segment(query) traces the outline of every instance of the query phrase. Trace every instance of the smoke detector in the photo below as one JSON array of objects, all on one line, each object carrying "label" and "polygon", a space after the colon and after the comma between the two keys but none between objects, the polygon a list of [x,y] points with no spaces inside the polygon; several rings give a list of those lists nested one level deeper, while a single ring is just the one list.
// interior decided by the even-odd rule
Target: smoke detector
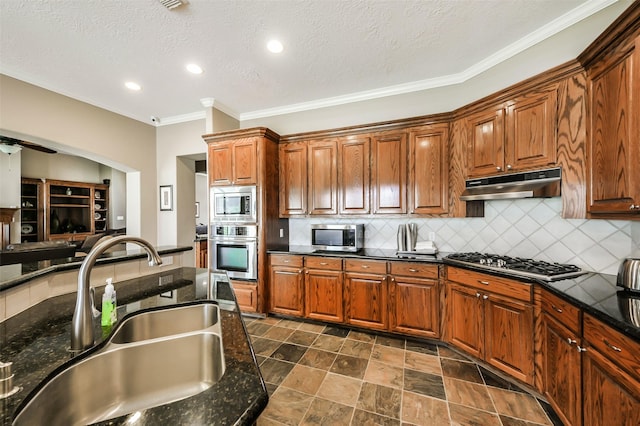
[{"label": "smoke detector", "polygon": [[159,0],[160,3],[165,7],[170,10],[178,7],[183,5],[187,3],[186,1],[178,0]]}]

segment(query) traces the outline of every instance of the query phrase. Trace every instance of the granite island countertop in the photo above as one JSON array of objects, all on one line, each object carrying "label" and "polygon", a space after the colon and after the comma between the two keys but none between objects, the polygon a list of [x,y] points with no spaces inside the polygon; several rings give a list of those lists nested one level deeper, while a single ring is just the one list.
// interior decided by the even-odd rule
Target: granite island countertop
[{"label": "granite island countertop", "polygon": [[[210,285],[213,290],[213,300],[219,304],[226,370],[221,379],[205,391],[188,398],[142,411],[136,424],[189,424],[248,425],[253,424],[267,404],[268,396],[231,288],[225,274],[211,273],[207,270],[183,267],[156,274],[114,283],[118,297],[118,318],[121,322],[125,316],[143,309],[207,299],[207,290]],[[69,351],[71,320],[75,303],[75,294],[68,294],[49,299],[7,320],[0,324],[0,360],[13,363],[14,385],[22,387],[21,391],[2,401],[2,424],[10,425],[15,411],[28,394],[54,370],[70,359]],[[111,329],[101,329],[99,319],[94,323],[97,339],[95,350],[109,337]],[[131,414],[99,423],[103,425],[115,425],[128,424]],[[103,289],[96,289],[96,299],[100,300]]]}]

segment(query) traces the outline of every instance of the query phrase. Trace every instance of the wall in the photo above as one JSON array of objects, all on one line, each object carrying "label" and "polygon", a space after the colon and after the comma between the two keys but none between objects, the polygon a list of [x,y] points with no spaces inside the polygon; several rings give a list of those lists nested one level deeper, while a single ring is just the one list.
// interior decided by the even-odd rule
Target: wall
[{"label": "wall", "polygon": [[0,133],[15,138],[23,138],[71,154],[81,156],[127,173],[127,181],[132,180],[135,184],[127,185],[127,205],[127,225],[129,233],[142,237],[155,244],[157,235],[157,202],[158,198],[156,176],[156,129],[152,126],[12,78],[0,74]]},{"label": "wall", "polygon": [[340,219],[323,218],[317,219],[290,219],[290,245],[310,245],[310,224],[315,223],[365,223],[365,247],[372,248],[396,249],[396,232],[399,224],[418,223],[419,234],[418,241],[427,241],[430,230],[436,233],[435,242],[440,252],[482,252],[536,259],[544,261],[575,264],[585,270],[615,275],[620,262],[634,253],[639,254],[640,223],[628,221],[563,219],[560,215],[561,198],[485,201],[485,218],[423,218],[419,219],[399,218],[374,218],[368,217]]},{"label": "wall", "polygon": [[[21,159],[22,151],[10,155],[0,152],[0,207],[20,207],[21,180],[20,176],[21,170]],[[19,243],[21,237],[19,215],[17,211],[14,215],[15,222],[9,225],[9,243]],[[3,243],[0,240],[0,245]]]},{"label": "wall", "polygon": [[195,217],[195,224],[198,225],[199,224],[208,225],[209,221],[208,196],[208,180],[207,175],[199,174],[195,174],[195,188],[196,202],[200,202],[200,212],[199,217]]}]

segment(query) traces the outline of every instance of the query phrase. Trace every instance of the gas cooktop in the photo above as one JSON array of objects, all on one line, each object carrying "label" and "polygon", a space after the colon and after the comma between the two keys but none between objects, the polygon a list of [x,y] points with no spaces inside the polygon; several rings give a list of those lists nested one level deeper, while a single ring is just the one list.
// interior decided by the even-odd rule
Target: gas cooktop
[{"label": "gas cooktop", "polygon": [[538,279],[546,281],[556,281],[564,279],[577,277],[586,273],[578,267],[574,265],[554,263],[530,259],[515,257],[503,256],[492,254],[472,252],[466,253],[457,253],[451,254],[445,257],[450,263],[465,266],[472,266],[490,271],[497,271],[513,275]]}]

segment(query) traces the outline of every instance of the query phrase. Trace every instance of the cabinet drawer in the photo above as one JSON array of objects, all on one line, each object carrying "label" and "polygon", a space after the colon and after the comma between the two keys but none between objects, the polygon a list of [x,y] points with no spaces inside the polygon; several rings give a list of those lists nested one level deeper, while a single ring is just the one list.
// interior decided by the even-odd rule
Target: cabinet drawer
[{"label": "cabinet drawer", "polygon": [[581,313],[579,308],[576,307],[569,302],[547,291],[542,290],[541,295],[541,304],[542,310],[552,317],[557,320],[571,331],[577,334],[580,334],[580,327],[581,323],[580,318]]},{"label": "cabinet drawer", "polygon": [[384,261],[371,260],[349,259],[345,259],[345,271],[350,272],[372,273],[375,274],[386,274],[387,268],[387,263]]},{"label": "cabinet drawer", "polygon": [[275,265],[295,267],[301,268],[303,265],[303,258],[302,256],[282,254],[270,254],[270,264]]},{"label": "cabinet drawer", "polygon": [[640,379],[640,343],[639,343],[608,326],[588,314],[585,314],[583,324],[583,335],[585,340],[592,346],[596,348],[599,352],[630,373],[636,380]]},{"label": "cabinet drawer", "polygon": [[342,270],[342,259],[338,258],[320,257],[310,256],[305,258],[305,267],[315,269],[336,270]]},{"label": "cabinet drawer", "polygon": [[390,262],[390,272],[392,275],[413,277],[416,278],[423,278],[438,279],[438,265],[429,264],[413,262]]},{"label": "cabinet drawer", "polygon": [[457,282],[475,288],[528,302],[532,302],[532,285],[514,280],[473,271],[469,270],[452,267],[447,267],[447,274],[448,280]]}]

